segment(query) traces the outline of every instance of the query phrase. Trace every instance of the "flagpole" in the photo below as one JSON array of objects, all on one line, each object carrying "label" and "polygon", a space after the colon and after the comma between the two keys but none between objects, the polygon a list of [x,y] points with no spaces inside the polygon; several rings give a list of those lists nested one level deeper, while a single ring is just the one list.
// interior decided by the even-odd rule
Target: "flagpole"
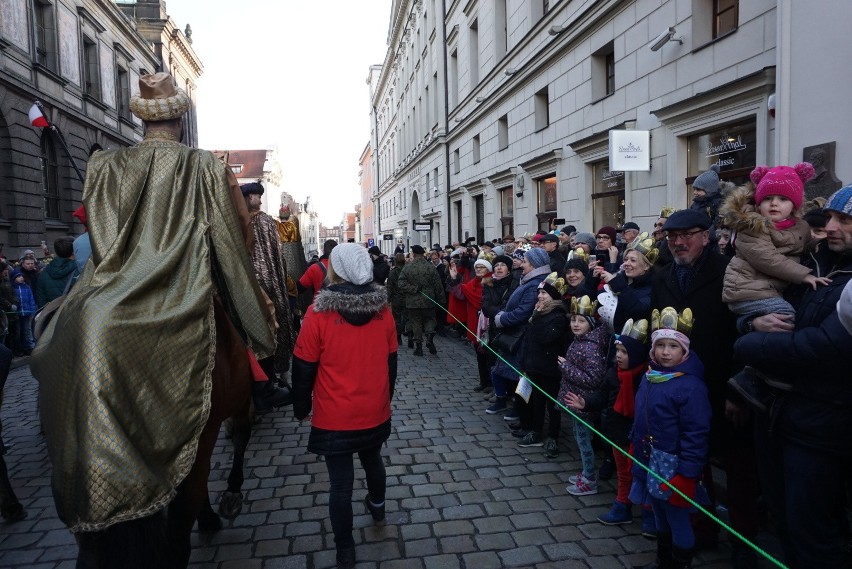
[{"label": "flagpole", "polygon": [[58,127],[49,119],[47,114],[40,101],[36,100],[35,104],[48,123],[48,128],[56,134],[64,150],[66,155],[75,171],[81,183],[85,182],[84,176],[71,155],[64,137]]}]

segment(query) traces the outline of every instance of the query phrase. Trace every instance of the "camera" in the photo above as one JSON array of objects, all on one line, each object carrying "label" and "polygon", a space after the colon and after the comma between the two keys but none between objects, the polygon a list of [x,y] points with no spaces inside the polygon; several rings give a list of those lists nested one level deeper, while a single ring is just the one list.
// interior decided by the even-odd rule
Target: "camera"
[{"label": "camera", "polygon": [[564,218],[554,218],[553,220],[552,218],[552,223],[555,225],[564,225],[566,221]]}]

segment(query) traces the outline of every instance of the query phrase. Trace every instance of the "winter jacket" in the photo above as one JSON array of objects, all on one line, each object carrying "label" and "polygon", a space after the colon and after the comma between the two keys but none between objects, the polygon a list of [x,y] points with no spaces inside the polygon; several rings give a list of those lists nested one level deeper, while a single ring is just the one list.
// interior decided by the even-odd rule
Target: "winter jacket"
[{"label": "winter jacket", "polygon": [[51,261],[41,273],[36,286],[35,294],[37,306],[41,307],[64,294],[67,286],[77,271],[77,265],[75,260],[68,258],[60,258],[58,257]]},{"label": "winter jacket", "polygon": [[[708,459],[708,445],[711,422],[711,412],[706,385],[702,378],[703,364],[696,354],[690,353],[689,358],[673,368],[662,368],[652,360],[650,368],[665,373],[685,373],[661,383],[650,383],[645,375],[642,379],[635,400],[635,411],[633,431],[631,437],[634,458],[647,466],[648,458],[644,453],[649,450],[649,439],[654,448],[678,456],[678,465],[675,472],[689,478],[699,478]],[[632,475],[643,482],[647,479],[647,471],[634,464]]]},{"label": "winter jacket", "polygon": [[849,387],[850,370],[852,366],[852,337],[840,322],[836,307],[845,285],[852,279],[852,254],[841,256],[827,249],[822,241],[817,251],[809,256],[807,263],[816,275],[832,279],[831,284],[813,289],[805,284],[790,288],[786,297],[796,307],[795,328],[793,332],[749,333],[737,340],[735,350],[738,359],[772,376],[791,382],[794,386],[792,392],[780,394],[772,410],[775,417],[776,431],[787,439],[802,445],[845,456],[852,456],[852,391]]},{"label": "winter jacket", "polygon": [[600,303],[599,315],[610,330],[619,334],[627,320],[631,318],[635,320],[649,318],[651,310],[651,291],[654,278],[654,271],[652,267],[649,271],[629,282],[623,271],[619,271],[604,287],[604,291],[598,294],[597,298]]},{"label": "winter jacket", "polygon": [[[566,362],[559,364],[561,375],[561,383],[558,400],[565,404],[567,392],[571,392],[584,397],[597,389],[603,380],[606,368],[605,363],[608,348],[611,335],[605,326],[599,325],[588,333],[574,338],[565,355]],[[588,412],[575,412],[582,417],[588,417]]]},{"label": "winter jacket", "polygon": [[[521,283],[510,295],[504,309],[497,313],[493,319],[498,333],[501,329],[510,331],[516,328],[527,328],[537,300],[538,286],[550,272],[550,266],[546,265],[532,270],[521,278]],[[498,359],[493,372],[504,378],[517,380],[518,374],[503,361]],[[524,338],[516,354],[503,353],[499,354],[510,364],[516,368],[520,365],[520,357],[524,349]]]},{"label": "winter jacket", "polygon": [[489,337],[493,338],[496,333],[496,326],[494,322],[494,318],[506,305],[510,296],[514,289],[512,285],[516,284],[510,274],[501,279],[497,279],[493,277],[483,279],[482,307],[481,308],[483,315],[489,319]]},{"label": "winter jacket", "polygon": [[293,371],[294,416],[301,421],[313,408],[312,427],[307,450],[322,455],[356,452],[383,443],[389,435],[391,410],[390,404],[396,380],[397,342],[395,323],[388,306],[386,290],[377,284],[357,285],[345,283],[328,286],[321,290],[303,321],[293,354]]},{"label": "winter jacket", "polygon": [[[434,265],[423,257],[416,257],[413,261],[407,262],[401,272],[397,283],[399,290],[405,294],[405,307],[410,309],[425,308],[435,308],[433,301],[443,305],[445,299],[444,288],[438,277],[438,273]],[[429,298],[424,297],[421,292],[428,296]]]},{"label": "winter jacket", "polygon": [[799,284],[810,273],[810,269],[802,265],[799,261],[810,239],[810,228],[805,221],[798,219],[794,227],[784,230],[776,230],[773,223],[754,210],[754,193],[747,185],[731,191],[721,210],[725,226],[735,232],[732,240],[736,254],[726,268],[722,301],[729,303],[780,297],[789,284]]},{"label": "winter jacket", "polygon": [[26,282],[21,284],[13,282],[12,285],[12,289],[14,294],[19,300],[17,311],[17,315],[22,317],[31,316],[36,313],[37,307],[34,296],[30,287]]},{"label": "winter jacket", "polygon": [[[616,412],[613,407],[620,389],[620,382],[618,376],[618,371],[616,367],[612,366],[606,370],[603,380],[596,390],[584,397],[585,401],[584,410],[588,412],[601,412],[601,425],[603,434],[608,438],[623,448],[627,447],[634,419]],[[644,375],[644,368],[640,368],[639,372],[634,378],[633,389],[635,394]]]},{"label": "winter jacket", "polygon": [[553,300],[548,302],[540,311],[535,310],[529,321],[520,362],[522,371],[533,377],[541,377],[560,378],[560,373],[558,362],[558,357],[565,353],[567,342],[566,330],[568,326],[565,305],[560,301]]},{"label": "winter jacket", "polygon": [[394,310],[402,310],[405,306],[405,294],[399,290],[398,283],[399,276],[402,270],[403,266],[395,266],[390,271],[386,283],[387,290],[390,304]]},{"label": "winter jacket", "polygon": [[373,280],[376,284],[385,285],[390,269],[386,255],[382,255],[373,261]]},{"label": "winter jacket", "polygon": [[723,195],[721,191],[711,195],[706,195],[701,197],[693,198],[689,208],[691,210],[702,211],[708,215],[711,225],[715,227],[719,225],[718,220],[720,207],[723,201]]}]

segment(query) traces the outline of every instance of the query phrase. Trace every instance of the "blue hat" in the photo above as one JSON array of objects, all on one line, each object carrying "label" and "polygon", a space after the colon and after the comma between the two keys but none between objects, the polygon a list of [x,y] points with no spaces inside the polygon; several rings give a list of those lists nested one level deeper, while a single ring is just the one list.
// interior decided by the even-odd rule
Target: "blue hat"
[{"label": "blue hat", "polygon": [[852,216],[852,183],[838,190],[829,197],[824,207],[824,211],[835,211],[847,215]]},{"label": "blue hat", "polygon": [[549,264],[549,254],[540,248],[533,248],[525,253],[525,258],[535,269]]},{"label": "blue hat", "polygon": [[13,281],[19,276],[23,275],[22,271],[18,268],[15,268],[10,274],[10,280]]},{"label": "blue hat", "polygon": [[264,188],[260,183],[256,182],[244,184],[239,187],[244,197],[251,194],[264,195]]},{"label": "blue hat", "polygon": [[637,339],[624,334],[614,334],[615,343],[623,345],[628,355],[628,365],[631,369],[647,361],[649,356],[647,344]]},{"label": "blue hat", "polygon": [[697,210],[680,210],[673,213],[669,216],[662,228],[663,231],[686,230],[696,228],[707,230],[710,226],[710,219],[706,212]]}]

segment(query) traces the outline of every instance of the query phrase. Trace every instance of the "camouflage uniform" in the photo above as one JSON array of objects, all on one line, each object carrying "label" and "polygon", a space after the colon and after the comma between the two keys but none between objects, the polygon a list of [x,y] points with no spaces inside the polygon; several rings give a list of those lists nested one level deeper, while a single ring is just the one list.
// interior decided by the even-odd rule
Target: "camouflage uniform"
[{"label": "camouflage uniform", "polygon": [[[405,294],[405,310],[407,325],[417,346],[415,350],[415,355],[422,355],[422,343],[424,331],[427,337],[427,345],[434,354],[432,341],[436,324],[436,320],[433,300],[439,304],[445,302],[445,293],[436,269],[434,265],[421,256],[416,256],[413,261],[406,264],[402,269],[397,282],[398,289]],[[424,297],[421,292],[429,297]]]}]

